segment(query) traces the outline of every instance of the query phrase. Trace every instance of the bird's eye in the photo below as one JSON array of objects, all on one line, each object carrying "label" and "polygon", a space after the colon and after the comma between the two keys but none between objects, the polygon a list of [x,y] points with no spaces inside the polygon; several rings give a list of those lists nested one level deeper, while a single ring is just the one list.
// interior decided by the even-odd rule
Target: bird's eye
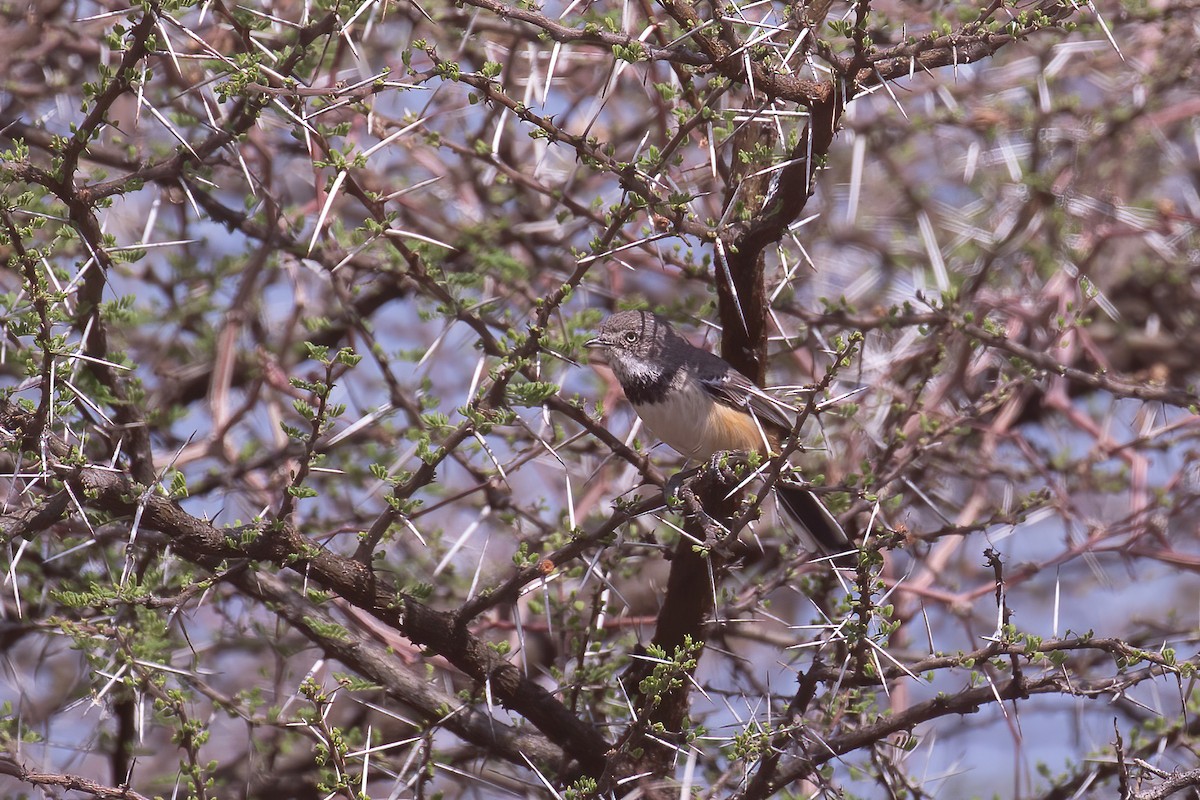
[{"label": "bird's eye", "polygon": [[624,341],[629,344],[635,344],[638,340],[638,334],[634,331],[626,331],[623,335]]}]

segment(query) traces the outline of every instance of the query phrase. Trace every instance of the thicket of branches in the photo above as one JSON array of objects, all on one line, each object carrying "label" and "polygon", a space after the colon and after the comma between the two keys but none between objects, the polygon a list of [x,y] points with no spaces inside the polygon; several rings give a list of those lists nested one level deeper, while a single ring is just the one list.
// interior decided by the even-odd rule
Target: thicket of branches
[{"label": "thicket of branches", "polygon": [[[4,796],[270,798],[479,796],[1157,798],[1197,790],[1197,428],[1200,292],[1199,9],[1195,2],[631,2],[436,0],[245,4],[33,0],[0,6],[0,398],[2,589],[0,593],[0,791]],[[841,571],[804,553],[757,483],[731,494],[721,475],[702,470],[667,510],[661,488],[681,463],[640,430],[611,373],[582,347],[606,312],[626,306],[651,307],[800,408],[805,423],[787,449],[862,547]]]}]

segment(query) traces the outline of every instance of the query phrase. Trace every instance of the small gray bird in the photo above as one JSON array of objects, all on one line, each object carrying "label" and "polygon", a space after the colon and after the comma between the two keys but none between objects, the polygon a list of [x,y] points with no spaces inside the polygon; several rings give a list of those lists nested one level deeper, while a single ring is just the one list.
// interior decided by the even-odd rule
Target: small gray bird
[{"label": "small gray bird", "polygon": [[[612,315],[602,322],[597,337],[586,342],[586,346],[602,349],[629,402],[652,433],[685,457],[702,461],[724,451],[756,452],[769,457],[793,428],[796,411],[767,394],[721,357],[695,346],[675,332],[668,320],[646,311],[625,311]],[[804,530],[819,550],[825,553],[845,552],[853,545],[833,515],[809,489],[780,480],[775,488],[785,510]]]}]

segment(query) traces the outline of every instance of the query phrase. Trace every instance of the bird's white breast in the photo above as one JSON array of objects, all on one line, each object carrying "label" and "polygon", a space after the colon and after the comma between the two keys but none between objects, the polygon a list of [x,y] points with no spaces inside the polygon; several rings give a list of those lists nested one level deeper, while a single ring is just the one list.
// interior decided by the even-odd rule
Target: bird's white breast
[{"label": "bird's white breast", "polygon": [[765,450],[758,431],[735,430],[724,424],[713,399],[704,389],[689,381],[684,386],[671,392],[671,400],[666,402],[637,404],[634,408],[648,429],[670,447],[686,457],[695,460],[707,460],[716,452],[728,450]]}]

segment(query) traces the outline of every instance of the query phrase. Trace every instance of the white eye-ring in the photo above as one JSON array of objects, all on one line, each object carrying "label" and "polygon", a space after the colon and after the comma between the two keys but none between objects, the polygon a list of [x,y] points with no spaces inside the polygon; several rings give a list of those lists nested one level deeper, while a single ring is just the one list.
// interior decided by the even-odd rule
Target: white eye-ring
[{"label": "white eye-ring", "polygon": [[638,341],[638,334],[634,331],[627,331],[623,334],[623,338],[626,343],[633,344]]}]

